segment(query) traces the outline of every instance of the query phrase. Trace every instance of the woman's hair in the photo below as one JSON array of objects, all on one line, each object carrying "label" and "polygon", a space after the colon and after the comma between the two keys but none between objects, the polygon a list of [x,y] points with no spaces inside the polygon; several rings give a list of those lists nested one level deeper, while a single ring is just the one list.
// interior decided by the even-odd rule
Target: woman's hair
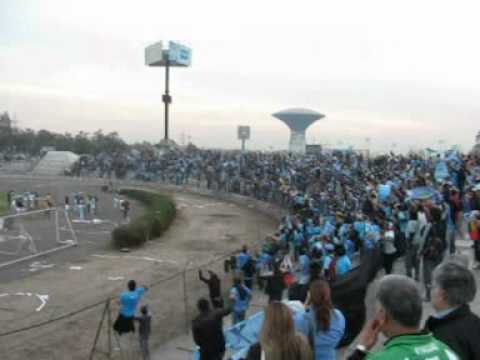
[{"label": "woman's hair", "polygon": [[302,350],[300,341],[295,332],[294,325],[291,312],[287,305],[279,302],[270,303],[265,312],[265,319],[261,330],[260,341],[262,348],[266,353],[270,354],[269,358],[277,360],[296,360],[301,359]]},{"label": "woman's hair", "polygon": [[331,299],[331,291],[328,282],[322,279],[320,279],[311,283],[310,288],[310,299],[311,303],[315,316],[317,327],[318,328],[324,331],[328,330],[330,328],[330,324],[333,307]]},{"label": "woman's hair", "polygon": [[234,286],[237,290],[240,300],[244,301],[247,296],[247,292],[243,287],[241,279],[237,278],[235,278],[234,281]]}]

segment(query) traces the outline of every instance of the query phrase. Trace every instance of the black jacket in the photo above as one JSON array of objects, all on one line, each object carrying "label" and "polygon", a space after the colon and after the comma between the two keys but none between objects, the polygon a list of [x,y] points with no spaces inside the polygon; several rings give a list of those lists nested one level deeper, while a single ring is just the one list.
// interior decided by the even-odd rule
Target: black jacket
[{"label": "black jacket", "polygon": [[211,273],[209,278],[208,279],[204,277],[201,271],[199,271],[199,276],[200,280],[206,284],[208,285],[210,298],[217,298],[221,296],[221,284],[220,280],[217,276],[213,276]]},{"label": "black jacket", "polygon": [[231,309],[216,309],[204,314],[200,314],[192,323],[193,340],[200,348],[201,359],[207,359],[211,356],[214,356],[225,352],[225,340],[222,325],[222,318],[230,313]]},{"label": "black jacket", "polygon": [[457,353],[462,360],[476,360],[480,359],[480,318],[472,313],[468,305],[464,305],[441,319],[430,317],[427,321],[425,325],[426,330],[432,332],[434,337],[448,345],[453,350]]}]

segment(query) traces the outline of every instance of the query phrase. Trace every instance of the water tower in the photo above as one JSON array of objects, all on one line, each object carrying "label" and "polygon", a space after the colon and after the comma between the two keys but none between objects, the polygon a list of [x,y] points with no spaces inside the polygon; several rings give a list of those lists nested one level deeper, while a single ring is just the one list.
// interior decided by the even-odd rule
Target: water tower
[{"label": "water tower", "polygon": [[292,152],[304,154],[306,150],[306,129],[316,121],[325,117],[323,114],[311,110],[298,108],[284,110],[271,115],[285,123],[291,130],[289,146],[289,151]]}]

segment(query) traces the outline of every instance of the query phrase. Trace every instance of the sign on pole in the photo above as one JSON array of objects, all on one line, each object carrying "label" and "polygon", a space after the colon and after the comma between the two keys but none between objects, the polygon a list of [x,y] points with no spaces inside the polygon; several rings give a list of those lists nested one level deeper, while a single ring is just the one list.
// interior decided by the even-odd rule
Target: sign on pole
[{"label": "sign on pole", "polygon": [[171,41],[169,43],[169,60],[173,66],[185,66],[187,67],[191,65],[192,52],[190,48],[175,42]]},{"label": "sign on pole", "polygon": [[145,64],[148,66],[162,66],[164,58],[163,57],[163,45],[161,41],[147,47],[145,50]]},{"label": "sign on pole", "polygon": [[238,126],[238,139],[241,140],[246,140],[250,139],[250,126]]}]

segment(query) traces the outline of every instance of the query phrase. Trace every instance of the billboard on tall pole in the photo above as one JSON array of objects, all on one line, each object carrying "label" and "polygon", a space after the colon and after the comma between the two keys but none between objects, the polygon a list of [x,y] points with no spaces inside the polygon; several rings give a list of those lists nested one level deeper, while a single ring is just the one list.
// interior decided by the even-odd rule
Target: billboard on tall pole
[{"label": "billboard on tall pole", "polygon": [[192,51],[190,48],[176,42],[170,41],[169,44],[169,49],[163,49],[163,42],[161,41],[148,46],[145,50],[145,64],[148,66],[161,67],[165,67],[165,92],[161,99],[165,105],[165,113],[164,117],[165,121],[165,132],[164,137],[165,141],[169,141],[169,106],[172,102],[172,98],[169,91],[170,71],[170,67],[188,67],[191,65]]}]

